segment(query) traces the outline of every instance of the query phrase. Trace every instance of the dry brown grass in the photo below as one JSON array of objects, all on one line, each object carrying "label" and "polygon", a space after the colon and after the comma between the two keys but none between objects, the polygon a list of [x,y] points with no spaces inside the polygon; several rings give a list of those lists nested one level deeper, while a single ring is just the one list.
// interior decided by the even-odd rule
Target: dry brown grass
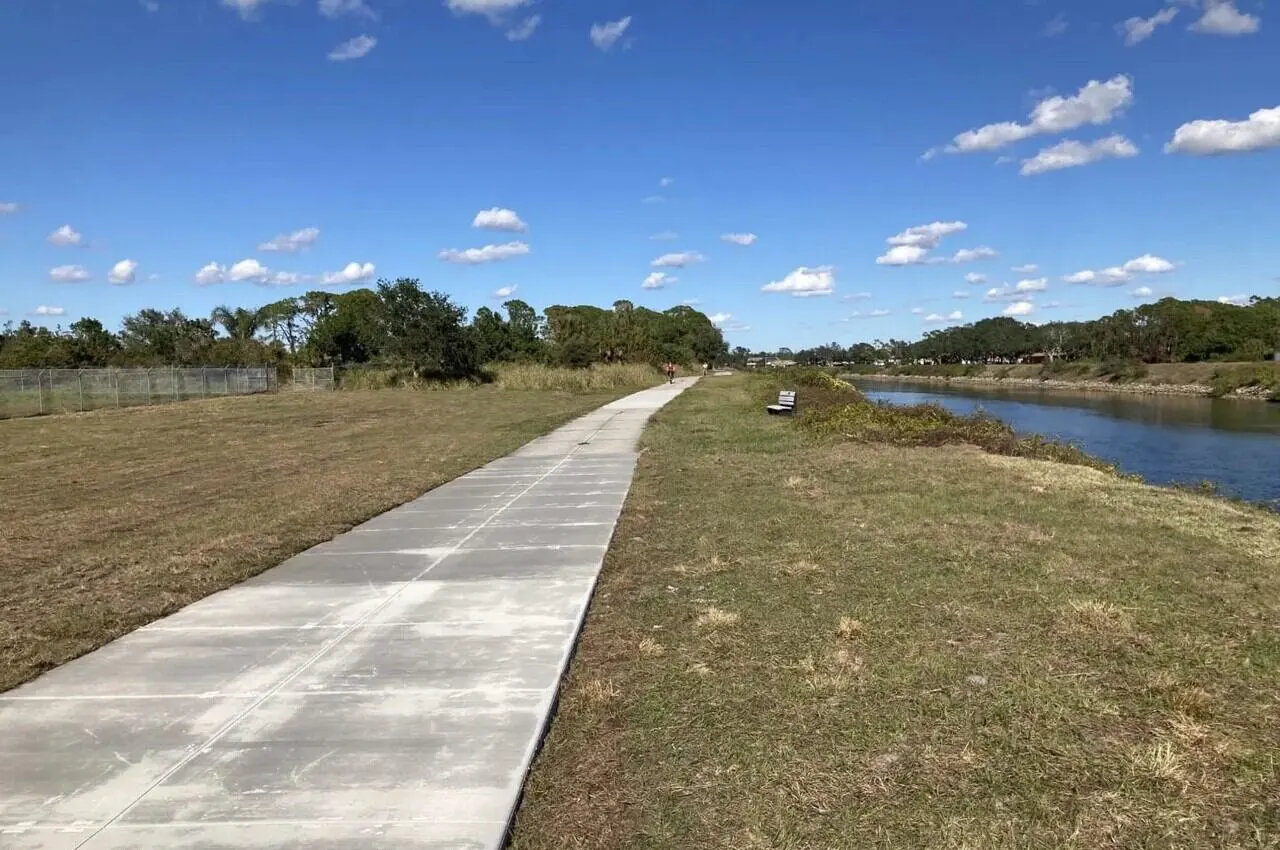
[{"label": "dry brown grass", "polygon": [[242,580],[517,447],[537,435],[616,396],[618,392],[582,394],[505,391],[488,388],[436,393],[362,392],[232,398],[155,407],[0,422],[0,492],[5,496],[0,538],[0,690],[4,690],[204,596]]},{"label": "dry brown grass", "polygon": [[[765,417],[738,378],[700,383],[657,416],[565,689],[571,695],[585,682],[610,681],[620,691],[605,710],[568,699],[556,717],[516,822],[514,850],[685,848],[1113,848],[1280,847],[1280,724],[1280,519],[1264,512],[1192,494],[1154,489],[1086,468],[997,456],[964,447],[910,448],[818,440],[792,422]],[[676,571],[713,552],[733,569]],[[707,627],[708,608],[739,615],[732,627]],[[637,637],[652,636],[665,647],[661,657],[636,651]]]}]

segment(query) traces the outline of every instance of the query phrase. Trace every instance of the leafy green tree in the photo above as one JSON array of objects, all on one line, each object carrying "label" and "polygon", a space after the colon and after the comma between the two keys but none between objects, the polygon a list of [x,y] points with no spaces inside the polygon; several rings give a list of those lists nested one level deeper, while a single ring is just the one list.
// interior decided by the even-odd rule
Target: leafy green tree
[{"label": "leafy green tree", "polygon": [[478,377],[480,373],[480,353],[472,329],[465,325],[467,309],[456,305],[445,293],[424,291],[418,279],[400,278],[393,282],[382,281],[378,282],[378,295],[382,302],[382,318],[386,339],[385,355],[390,363],[410,366],[416,375],[427,375],[453,379]]}]

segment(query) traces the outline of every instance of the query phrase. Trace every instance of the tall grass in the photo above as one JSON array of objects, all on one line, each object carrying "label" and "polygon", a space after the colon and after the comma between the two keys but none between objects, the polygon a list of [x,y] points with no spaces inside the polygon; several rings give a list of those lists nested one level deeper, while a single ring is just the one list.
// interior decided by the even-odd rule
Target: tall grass
[{"label": "tall grass", "polygon": [[497,364],[486,368],[477,381],[443,380],[435,377],[416,375],[409,369],[390,367],[355,367],[341,371],[338,386],[344,390],[370,390],[399,389],[435,391],[464,389],[486,384],[505,390],[527,390],[582,392],[627,389],[641,389],[656,385],[663,380],[661,373],[648,364],[597,364],[584,369],[574,369],[535,364]]},{"label": "tall grass", "polygon": [[760,397],[770,399],[784,380],[789,387],[801,387],[798,399],[799,425],[819,434],[870,443],[885,443],[904,446],[938,446],[952,444],[968,444],[994,454],[1048,460],[1115,472],[1115,467],[1089,455],[1075,446],[1046,439],[1040,436],[1020,437],[1004,422],[985,414],[958,415],[937,404],[903,405],[871,402],[852,385],[821,371],[813,370],[761,378],[767,388]]},{"label": "tall grass", "polygon": [[582,392],[586,391],[650,387],[663,381],[660,371],[647,364],[597,364],[584,369],[577,369],[554,367],[537,364],[503,364],[494,368],[495,383],[499,388],[513,390],[557,390]]}]

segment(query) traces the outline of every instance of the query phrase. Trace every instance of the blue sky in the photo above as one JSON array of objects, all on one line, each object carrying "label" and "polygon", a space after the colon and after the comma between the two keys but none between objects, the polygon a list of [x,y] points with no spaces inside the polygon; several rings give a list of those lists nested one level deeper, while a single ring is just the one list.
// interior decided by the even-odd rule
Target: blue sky
[{"label": "blue sky", "polygon": [[379,277],[414,276],[474,309],[507,288],[536,306],[630,300],[659,309],[691,300],[722,323],[732,344],[755,348],[902,337],[1006,312],[1033,320],[1088,318],[1165,295],[1211,298],[1280,293],[1280,244],[1275,239],[1280,167],[1280,19],[1255,0],[1118,0],[863,3],[666,0],[4,0],[0,15],[0,273],[0,318],[55,323],[93,314],[114,327],[122,315],[150,305],[203,314],[218,304],[257,304],[325,285],[339,291]]}]

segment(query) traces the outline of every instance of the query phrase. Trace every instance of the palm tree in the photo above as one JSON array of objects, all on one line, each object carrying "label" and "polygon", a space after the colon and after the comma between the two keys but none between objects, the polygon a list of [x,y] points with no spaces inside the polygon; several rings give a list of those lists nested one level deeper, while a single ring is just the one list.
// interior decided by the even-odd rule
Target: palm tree
[{"label": "palm tree", "polygon": [[240,340],[252,339],[263,324],[264,318],[263,311],[240,308],[232,309],[224,305],[215,308],[211,314],[211,320],[215,325],[220,325],[229,338]]}]

